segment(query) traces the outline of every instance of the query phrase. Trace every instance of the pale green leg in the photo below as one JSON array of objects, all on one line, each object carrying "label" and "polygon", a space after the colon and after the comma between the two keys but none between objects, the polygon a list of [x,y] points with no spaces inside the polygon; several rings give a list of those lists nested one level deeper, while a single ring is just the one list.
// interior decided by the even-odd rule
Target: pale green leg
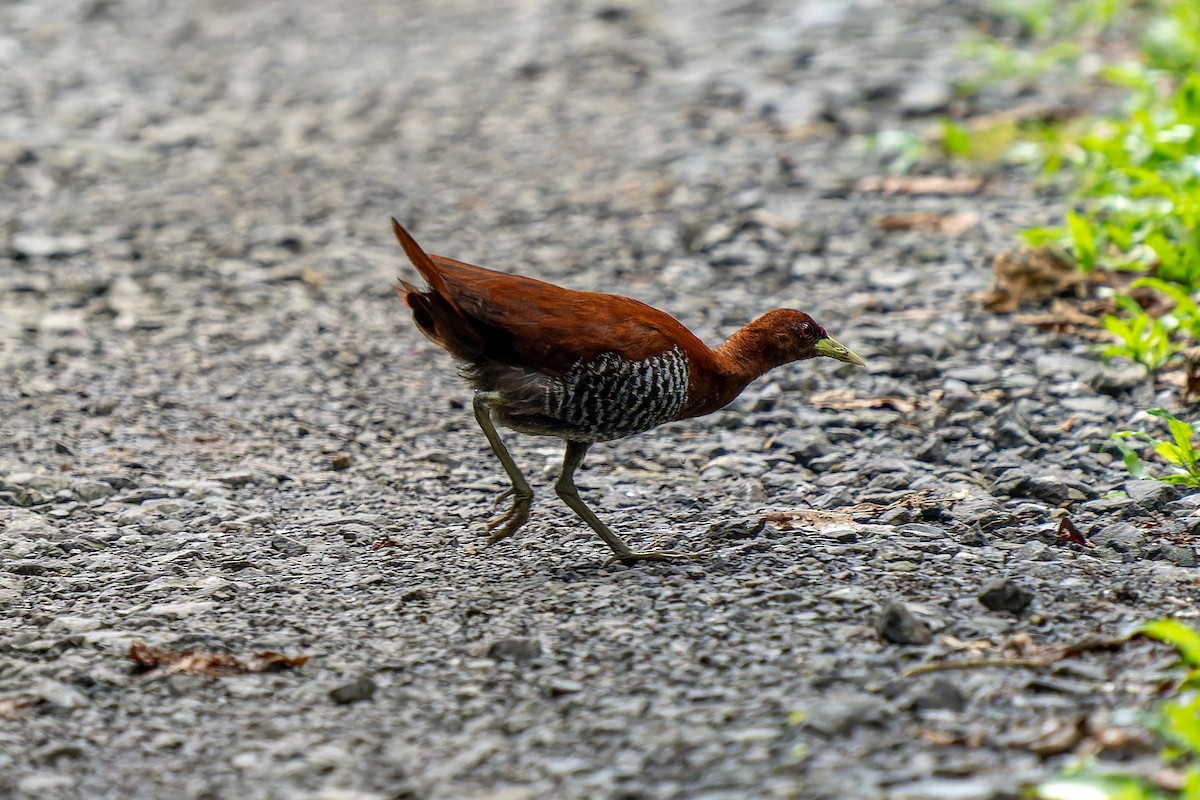
[{"label": "pale green leg", "polygon": [[565,450],[561,474],[555,486],[556,493],[610,547],[614,554],[608,562],[619,561],[629,563],[639,560],[665,560],[673,558],[695,558],[707,553],[684,553],[669,551],[650,551],[640,552],[632,551],[625,542],[600,521],[580,497],[573,478],[574,474],[587,452],[589,443],[567,441]]},{"label": "pale green leg", "polygon": [[487,531],[491,533],[486,544],[490,545],[513,535],[529,518],[533,494],[530,486],[503,443],[491,419],[491,406],[484,397],[477,394],[473,401],[473,409],[476,420],[489,442],[494,453],[500,461],[512,484],[511,488],[501,493],[496,500],[496,504],[511,496],[513,500],[512,505],[506,513],[487,525]]}]

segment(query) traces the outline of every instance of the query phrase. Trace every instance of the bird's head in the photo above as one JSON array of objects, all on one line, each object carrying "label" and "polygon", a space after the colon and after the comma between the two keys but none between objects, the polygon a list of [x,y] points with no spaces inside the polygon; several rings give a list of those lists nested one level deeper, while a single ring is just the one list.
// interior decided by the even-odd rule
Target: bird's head
[{"label": "bird's head", "polygon": [[856,354],[830,336],[821,325],[804,312],[791,309],[778,309],[763,316],[765,320],[769,320],[769,327],[774,335],[775,345],[779,350],[779,364],[822,356],[863,367],[866,363]]}]

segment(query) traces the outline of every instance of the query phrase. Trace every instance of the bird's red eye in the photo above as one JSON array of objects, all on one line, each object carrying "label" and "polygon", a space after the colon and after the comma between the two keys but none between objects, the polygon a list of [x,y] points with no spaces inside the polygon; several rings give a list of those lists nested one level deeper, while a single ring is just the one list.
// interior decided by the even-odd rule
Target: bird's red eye
[{"label": "bird's red eye", "polygon": [[806,322],[801,322],[798,327],[800,335],[804,338],[810,338],[812,331],[812,326]]}]

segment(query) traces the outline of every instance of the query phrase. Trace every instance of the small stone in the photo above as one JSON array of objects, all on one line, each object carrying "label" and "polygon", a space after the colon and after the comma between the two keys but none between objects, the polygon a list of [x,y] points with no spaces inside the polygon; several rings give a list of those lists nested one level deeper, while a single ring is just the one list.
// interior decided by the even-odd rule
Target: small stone
[{"label": "small stone", "polygon": [[999,787],[982,779],[928,778],[916,781],[891,786],[887,794],[888,800],[984,800],[984,798],[996,798],[1007,796]]},{"label": "small stone", "polygon": [[1046,561],[1053,560],[1058,556],[1060,551],[1055,550],[1049,547],[1046,543],[1038,541],[1031,541],[1023,545],[1012,554],[1010,561]]},{"label": "small stone", "polygon": [[907,84],[899,96],[898,103],[905,114],[912,116],[933,114],[944,110],[954,98],[952,83],[946,79],[944,74],[923,76]]},{"label": "small stone", "polygon": [[46,771],[38,771],[23,776],[17,783],[17,788],[22,796],[37,797],[60,796],[59,792],[74,787],[77,782],[72,777],[57,773]]},{"label": "small stone", "polygon": [[165,603],[155,604],[146,609],[143,613],[150,616],[158,616],[176,618],[182,618],[204,613],[216,608],[218,604],[214,601],[183,601],[185,602]]},{"label": "small stone", "polygon": [[491,643],[487,650],[487,656],[495,660],[510,661],[524,661],[534,659],[541,655],[542,650],[539,642],[535,639],[512,637],[497,640]]},{"label": "small stone", "polygon": [[330,460],[330,465],[333,470],[340,471],[348,469],[354,462],[353,456],[348,453],[340,453],[333,456]]},{"label": "small stone", "polygon": [[101,620],[90,617],[63,616],[56,618],[47,625],[45,629],[48,632],[83,633],[97,630],[103,627]]},{"label": "small stone", "polygon": [[1100,362],[1090,358],[1055,352],[1038,356],[1035,362],[1035,367],[1038,373],[1044,376],[1065,375],[1077,377],[1085,381],[1092,379],[1101,369]]},{"label": "small stone", "polygon": [[902,525],[900,524],[911,522],[917,512],[912,509],[900,507],[888,510],[879,516],[877,520],[878,524],[891,525]]},{"label": "small stone", "polygon": [[805,465],[811,460],[830,452],[830,442],[822,432],[797,428],[788,428],[776,435],[773,440],[774,446],[789,454],[796,462]]},{"label": "small stone", "polygon": [[900,602],[888,600],[884,603],[876,622],[876,628],[880,636],[887,641],[898,644],[926,645],[933,640],[929,628]]},{"label": "small stone", "polygon": [[1105,395],[1083,396],[1063,398],[1060,402],[1061,407],[1071,412],[1076,412],[1104,417],[1112,416],[1118,413],[1120,406],[1113,398]]},{"label": "small stone", "polygon": [[1193,547],[1169,542],[1163,542],[1157,545],[1153,555],[1162,560],[1169,561],[1180,566],[1193,567],[1197,566],[1197,553]]},{"label": "small stone", "polygon": [[966,700],[962,692],[954,682],[944,678],[934,680],[916,694],[911,700],[909,708],[916,711],[942,709],[957,712],[961,711],[965,708]]},{"label": "small stone", "polygon": [[337,704],[347,704],[370,699],[374,694],[377,688],[375,681],[369,676],[365,676],[356,680],[330,690],[329,696]]},{"label": "small stone", "polygon": [[302,543],[282,535],[277,535],[272,537],[270,544],[272,548],[286,555],[295,557],[308,553],[308,547]]},{"label": "small stone", "polygon": [[1028,480],[1022,488],[1021,494],[1016,496],[1023,496],[1051,503],[1061,503],[1073,500],[1082,500],[1088,498],[1088,493],[1082,490],[1072,482],[1060,478],[1049,476],[1039,476]]},{"label": "small stone", "polygon": [[1115,396],[1121,395],[1147,382],[1148,370],[1144,365],[1135,363],[1119,364],[1115,363],[1103,365],[1097,373],[1091,376],[1088,382],[1092,389],[1099,393]]},{"label": "small stone", "polygon": [[1200,506],[1200,493],[1184,496],[1167,504],[1164,508],[1164,510],[1179,516],[1183,516],[1196,513]]},{"label": "small stone", "polygon": [[846,695],[835,694],[826,698],[819,708],[813,709],[804,723],[804,727],[828,738],[845,736],[851,733],[857,728],[865,725],[882,726],[890,715],[894,713],[894,709],[878,696],[855,693]]},{"label": "small stone", "polygon": [[90,502],[108,497],[116,493],[115,488],[106,482],[98,481],[77,481],[72,484],[71,490],[79,500],[83,502]]},{"label": "small stone", "polygon": [[36,694],[42,698],[43,702],[69,711],[85,707],[90,704],[89,699],[77,689],[63,682],[47,679],[40,682],[35,689]]},{"label": "small stone", "polygon": [[89,242],[85,236],[77,234],[65,234],[57,236],[32,232],[21,232],[12,235],[11,246],[13,251],[28,257],[62,258],[89,251]]},{"label": "small stone", "polygon": [[1141,530],[1126,522],[1119,522],[1107,526],[1091,535],[1091,539],[1096,546],[1104,547],[1123,554],[1139,554],[1146,542],[1145,534]]},{"label": "small stone", "polygon": [[116,499],[122,502],[132,504],[141,504],[151,500],[163,499],[172,497],[172,493],[164,487],[148,487],[129,491]]},{"label": "small stone", "polygon": [[994,366],[987,364],[977,364],[945,371],[945,377],[968,384],[987,384],[997,381],[999,374]]},{"label": "small stone", "polygon": [[35,576],[50,573],[68,573],[73,571],[71,564],[65,560],[55,559],[19,559],[7,565],[8,572],[18,575]]},{"label": "small stone", "polygon": [[234,487],[242,486],[256,482],[257,478],[256,474],[250,471],[242,470],[244,471],[233,471],[220,474],[215,476],[215,480],[227,486]]},{"label": "small stone", "polygon": [[925,442],[915,453],[915,457],[922,462],[931,463],[937,463],[943,461],[947,452],[947,447],[945,442],[941,438],[934,437]]},{"label": "small stone", "polygon": [[96,480],[105,483],[109,485],[118,491],[123,491],[129,489],[133,489],[137,487],[137,483],[127,476],[114,473],[112,474],[103,474],[96,476]]},{"label": "small stone", "polygon": [[765,517],[752,522],[715,523],[705,532],[708,538],[718,540],[743,540],[756,538],[764,529],[767,521]]},{"label": "small stone", "polygon": [[14,518],[5,525],[2,530],[7,537],[29,539],[53,538],[57,530],[45,521],[42,517],[30,514],[30,516],[22,516]]},{"label": "small stone", "polygon": [[963,533],[959,538],[960,543],[966,546],[977,547],[984,545],[986,542],[986,538],[982,530],[977,525]]},{"label": "small stone", "polygon": [[1034,597],[1033,593],[1008,578],[989,584],[978,596],[980,603],[990,610],[997,611],[1008,611],[1015,614],[1025,610],[1031,603]]},{"label": "small stone", "polygon": [[990,437],[998,449],[1010,449],[1025,446],[1036,446],[1040,443],[1024,428],[1012,421],[1001,423],[993,432]]},{"label": "small stone", "polygon": [[560,696],[578,693],[584,689],[584,685],[580,682],[568,679],[557,679],[550,682],[547,688],[551,696]]},{"label": "small stone", "polygon": [[1158,510],[1178,497],[1178,491],[1173,485],[1156,480],[1144,479],[1126,481],[1124,486],[1125,492],[1132,501],[1147,509]]}]

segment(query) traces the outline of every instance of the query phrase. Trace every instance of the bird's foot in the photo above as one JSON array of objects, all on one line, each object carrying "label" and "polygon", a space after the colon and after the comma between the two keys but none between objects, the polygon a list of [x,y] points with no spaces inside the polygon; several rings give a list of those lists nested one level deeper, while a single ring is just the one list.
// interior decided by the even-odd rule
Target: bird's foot
[{"label": "bird's foot", "polygon": [[618,561],[628,565],[640,561],[694,560],[710,556],[713,551],[688,552],[665,550],[653,550],[649,551],[632,551],[616,554],[606,561],[604,565],[606,567]]},{"label": "bird's foot", "polygon": [[532,493],[518,491],[512,488],[501,493],[497,498],[494,505],[498,505],[506,499],[512,497],[512,504],[502,516],[488,523],[485,530],[490,534],[484,546],[489,546],[513,535],[529,519],[532,500]]}]

